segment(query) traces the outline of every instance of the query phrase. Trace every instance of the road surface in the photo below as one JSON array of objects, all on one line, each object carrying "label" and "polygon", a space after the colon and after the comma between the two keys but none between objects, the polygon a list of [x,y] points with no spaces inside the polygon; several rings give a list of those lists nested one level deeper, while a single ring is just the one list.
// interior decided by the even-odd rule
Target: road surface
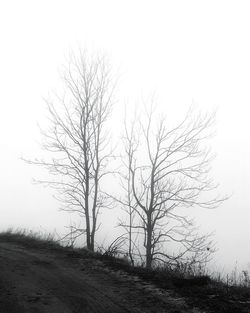
[{"label": "road surface", "polygon": [[83,257],[70,251],[35,248],[26,248],[21,244],[6,242],[0,242],[0,313],[98,313],[126,313],[130,312],[139,313],[146,312],[173,313],[202,312],[195,309],[190,309],[182,298],[170,294],[142,281],[137,277],[131,276],[121,271],[115,271],[104,265],[101,261],[88,257]]}]

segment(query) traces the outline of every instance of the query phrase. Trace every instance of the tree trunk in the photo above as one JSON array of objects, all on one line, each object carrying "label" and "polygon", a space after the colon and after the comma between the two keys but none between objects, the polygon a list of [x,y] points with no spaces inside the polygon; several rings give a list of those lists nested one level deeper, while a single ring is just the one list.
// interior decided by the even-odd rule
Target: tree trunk
[{"label": "tree trunk", "polygon": [[96,219],[97,218],[93,219],[93,223],[91,235],[91,243],[90,243],[91,245],[90,250],[93,251],[94,251],[95,245],[95,240],[96,224]]},{"label": "tree trunk", "polygon": [[85,195],[85,210],[86,228],[86,237],[87,249],[92,250],[91,247],[91,233],[90,224],[89,207],[89,178],[88,167],[87,158],[85,154],[85,171],[86,179],[85,188],[86,186]]},{"label": "tree trunk", "polygon": [[148,219],[147,231],[147,235],[146,250],[146,268],[151,269],[152,265],[152,231],[151,222],[151,218]]},{"label": "tree trunk", "polygon": [[86,237],[87,249],[91,250],[92,252],[91,243],[90,228],[89,212],[87,211],[85,212],[86,222]]}]

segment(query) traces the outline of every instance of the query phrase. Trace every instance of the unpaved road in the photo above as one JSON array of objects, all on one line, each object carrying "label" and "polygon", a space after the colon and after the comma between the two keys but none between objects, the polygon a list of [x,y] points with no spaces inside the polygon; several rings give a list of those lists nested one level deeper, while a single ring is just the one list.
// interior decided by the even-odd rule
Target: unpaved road
[{"label": "unpaved road", "polygon": [[116,272],[104,266],[102,262],[94,259],[80,257],[69,252],[62,251],[58,250],[28,249],[20,244],[0,242],[0,313],[87,313],[91,312],[96,313],[116,313],[135,312],[139,313],[146,312],[172,313],[183,312],[199,312],[198,310],[188,308],[184,300],[175,296],[171,295],[145,283],[136,277],[131,277],[121,272]]}]

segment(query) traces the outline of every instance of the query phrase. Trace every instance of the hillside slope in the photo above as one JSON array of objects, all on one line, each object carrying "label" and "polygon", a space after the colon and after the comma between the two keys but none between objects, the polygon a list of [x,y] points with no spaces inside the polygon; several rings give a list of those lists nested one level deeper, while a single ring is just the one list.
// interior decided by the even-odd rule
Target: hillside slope
[{"label": "hillside slope", "polygon": [[169,275],[168,271],[161,270],[151,271],[138,267],[132,267],[121,260],[89,252],[88,250],[67,248],[61,246],[48,236],[46,238],[22,231],[14,233],[8,231],[0,234],[0,313],[107,313],[123,313],[127,312],[144,313],[250,313],[250,289],[239,286],[228,286],[220,282],[216,282],[205,276],[199,276],[192,278],[180,278]]},{"label": "hillside slope", "polygon": [[196,309],[190,309],[182,298],[174,296],[147,283],[136,277],[130,276],[121,271],[115,271],[107,267],[100,261],[95,259],[88,255],[84,256],[68,249],[57,249],[42,247],[29,247],[17,242],[5,242],[1,238],[0,245],[0,313],[75,313],[88,312],[99,313],[112,312],[116,313],[135,312],[170,312],[202,312]]}]

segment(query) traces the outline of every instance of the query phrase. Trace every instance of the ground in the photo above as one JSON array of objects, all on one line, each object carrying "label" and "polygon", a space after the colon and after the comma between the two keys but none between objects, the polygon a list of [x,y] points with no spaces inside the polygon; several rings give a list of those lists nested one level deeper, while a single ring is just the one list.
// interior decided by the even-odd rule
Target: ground
[{"label": "ground", "polygon": [[[158,287],[148,280],[144,280],[142,276],[129,273],[121,269],[110,266],[105,262],[86,253],[82,253],[69,249],[42,246],[28,245],[18,242],[5,241],[1,238],[0,243],[0,313],[86,313],[103,313],[107,312],[122,313],[128,312],[143,313],[153,312],[165,313],[206,313],[215,312],[204,305],[198,309],[199,303],[184,295],[180,296],[177,289],[168,290]],[[235,313],[242,312],[250,312],[248,309],[238,312],[236,307]]]},{"label": "ground", "polygon": [[0,313],[52,313],[111,312],[117,313],[134,312],[201,312],[194,309],[190,309],[183,299],[167,293],[136,277],[131,276],[121,271],[112,270],[104,265],[102,261],[86,257],[83,258],[78,254],[61,250],[28,248],[19,243],[0,242]]}]

